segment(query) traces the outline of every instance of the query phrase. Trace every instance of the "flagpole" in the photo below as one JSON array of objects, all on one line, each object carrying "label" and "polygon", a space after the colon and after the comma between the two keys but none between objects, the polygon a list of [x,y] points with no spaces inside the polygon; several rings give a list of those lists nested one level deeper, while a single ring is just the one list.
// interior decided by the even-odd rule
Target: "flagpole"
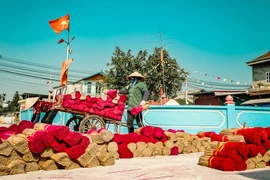
[{"label": "flagpole", "polygon": [[69,18],[69,22],[68,35],[67,46],[67,48],[66,52],[67,50],[66,55],[66,61],[68,61],[69,56],[69,52],[70,38],[70,20]]}]

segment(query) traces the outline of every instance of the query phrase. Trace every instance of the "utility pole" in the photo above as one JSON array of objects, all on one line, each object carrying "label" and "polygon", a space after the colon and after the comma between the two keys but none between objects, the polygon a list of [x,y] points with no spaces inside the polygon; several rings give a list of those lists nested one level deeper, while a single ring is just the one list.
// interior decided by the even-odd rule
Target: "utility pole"
[{"label": "utility pole", "polygon": [[188,104],[188,77],[186,74],[185,79],[186,77],[185,88],[185,103]]},{"label": "utility pole", "polygon": [[46,85],[47,83],[49,88],[48,89],[48,102],[50,102],[51,98],[52,90],[51,90],[53,82],[51,79],[52,73],[51,71],[50,75],[50,79],[51,80],[47,81]]}]

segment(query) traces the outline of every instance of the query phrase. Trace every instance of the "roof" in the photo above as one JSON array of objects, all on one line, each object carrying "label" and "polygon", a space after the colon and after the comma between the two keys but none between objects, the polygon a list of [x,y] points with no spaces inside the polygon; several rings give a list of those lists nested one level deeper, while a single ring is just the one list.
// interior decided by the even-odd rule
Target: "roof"
[{"label": "roof", "polygon": [[156,101],[151,100],[149,103],[151,105],[163,105],[167,103],[170,99],[168,98],[163,98],[162,100]]},{"label": "roof", "polygon": [[105,75],[107,74],[102,71],[95,73],[91,75],[81,79],[75,82],[72,83],[74,84],[78,82],[83,80],[88,79],[95,76],[100,74],[104,76],[107,76]]},{"label": "roof", "polygon": [[270,98],[266,98],[262,99],[255,99],[249,100],[243,103],[242,104],[242,105],[253,104],[263,104],[270,103]]},{"label": "roof", "polygon": [[268,52],[258,57],[251,61],[250,61],[246,63],[250,66],[257,64],[266,63],[264,62],[269,62],[270,60],[270,51],[268,51]]},{"label": "roof", "polygon": [[224,96],[228,95],[243,94],[247,94],[247,90],[215,90],[211,91],[202,92],[192,93],[188,94],[191,95],[195,95],[210,94],[214,94],[216,96]]},{"label": "roof", "polygon": [[106,76],[106,74],[102,71],[100,72],[98,72],[91,75],[80,80],[82,80],[87,79],[97,75],[100,74],[104,76]]}]

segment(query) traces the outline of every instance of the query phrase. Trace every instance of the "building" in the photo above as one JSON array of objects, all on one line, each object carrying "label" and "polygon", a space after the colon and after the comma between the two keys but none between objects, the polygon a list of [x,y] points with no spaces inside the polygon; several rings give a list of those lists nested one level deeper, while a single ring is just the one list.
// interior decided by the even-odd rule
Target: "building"
[{"label": "building", "polygon": [[35,97],[39,97],[40,100],[47,100],[48,99],[48,95],[40,94],[36,93],[32,93],[27,92],[23,93],[20,95],[20,99],[23,100],[27,99],[28,98]]},{"label": "building", "polygon": [[226,100],[224,99],[228,96],[226,95],[231,95],[234,99],[235,105],[238,106],[239,106],[244,102],[250,99],[250,98],[247,91],[245,90],[216,90],[212,91],[202,91],[194,93],[189,94],[192,95],[193,95],[195,100],[194,101],[194,105],[225,105]]},{"label": "building", "polygon": [[82,93],[86,95],[88,95],[88,94],[94,97],[100,96],[104,89],[106,89],[106,83],[104,83],[104,82],[106,75],[103,71],[100,72],[96,73],[84,78],[77,81],[73,83],[63,87],[62,86],[58,86],[53,88],[54,90],[53,92],[55,96],[55,94],[59,94],[61,92],[65,94],[69,94],[76,91],[80,91]]},{"label": "building", "polygon": [[270,51],[266,53],[251,61],[247,62],[247,65],[252,67],[252,75],[253,83],[252,87],[248,90],[248,93],[252,100],[242,103],[242,105],[247,105],[266,106],[270,106]]}]

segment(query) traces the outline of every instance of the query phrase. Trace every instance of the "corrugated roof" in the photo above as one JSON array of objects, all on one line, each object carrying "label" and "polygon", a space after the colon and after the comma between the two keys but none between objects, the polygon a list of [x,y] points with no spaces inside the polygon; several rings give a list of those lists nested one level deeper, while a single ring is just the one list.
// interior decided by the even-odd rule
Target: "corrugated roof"
[{"label": "corrugated roof", "polygon": [[258,60],[268,58],[270,58],[270,51],[268,51],[268,52],[254,59],[254,60]]},{"label": "corrugated roof", "polygon": [[268,52],[258,57],[251,61],[247,62],[247,64],[251,66],[252,65],[258,64],[270,61],[270,51],[268,51]]},{"label": "corrugated roof", "polygon": [[253,104],[261,104],[270,103],[270,98],[266,98],[262,99],[255,99],[249,100],[243,103],[242,104],[242,105]]}]

